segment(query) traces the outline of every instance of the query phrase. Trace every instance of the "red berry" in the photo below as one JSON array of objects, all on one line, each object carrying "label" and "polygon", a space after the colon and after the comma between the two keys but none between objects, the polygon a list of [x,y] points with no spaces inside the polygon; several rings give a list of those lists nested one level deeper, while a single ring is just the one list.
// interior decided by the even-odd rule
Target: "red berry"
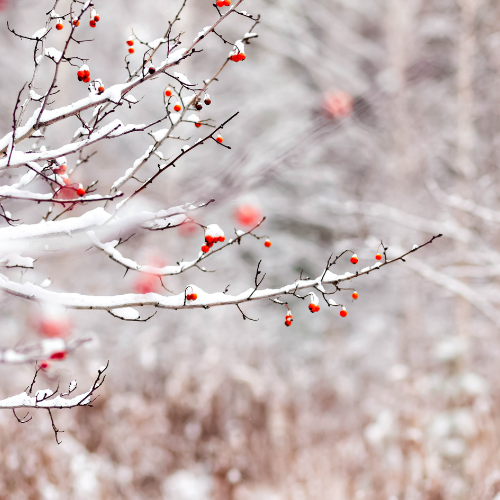
[{"label": "red berry", "polygon": [[169,87],[165,92],[165,95],[168,97],[172,96],[172,91]]},{"label": "red berry", "polygon": [[197,299],[197,294],[195,293],[194,292],[191,296],[191,300],[193,300],[193,301]]},{"label": "red berry", "polygon": [[318,312],[320,310],[320,306],[319,305],[315,305],[317,306],[315,307],[313,312]]},{"label": "red berry", "polygon": [[98,89],[99,94],[100,93],[103,93],[105,90],[106,89],[102,86],[101,85]]},{"label": "red berry", "polygon": [[90,71],[88,70],[84,70],[84,77],[89,77],[90,75]]},{"label": "red berry", "polygon": [[224,5],[224,0],[217,0],[216,3],[217,6],[219,7],[223,7]]},{"label": "red berry", "polygon": [[382,259],[382,255],[379,253],[377,253],[375,257],[375,259],[380,261]]},{"label": "red berry", "polygon": [[41,361],[39,365],[40,369],[44,371],[50,368],[50,362],[48,361]]},{"label": "red berry", "polygon": [[210,243],[214,241],[214,238],[212,236],[208,235],[206,236],[205,237],[205,241],[208,243]]},{"label": "red berry", "polygon": [[64,179],[64,183],[67,185],[71,184],[71,182],[69,178],[67,177],[65,178]]},{"label": "red berry", "polygon": [[58,30],[62,30],[63,28],[63,24],[61,23],[57,23],[56,25],[56,29]]},{"label": "red berry", "polygon": [[91,26],[89,27],[95,28],[96,26],[96,21],[94,20],[90,20],[89,25]]},{"label": "red berry", "polygon": [[81,70],[77,72],[77,76],[82,79],[85,77],[85,72]]},{"label": "red berry", "polygon": [[186,298],[188,301],[192,300],[192,296],[191,294],[187,294],[186,297]]},{"label": "red berry", "polygon": [[357,264],[358,262],[358,258],[355,253],[351,258],[350,261],[353,264]]},{"label": "red berry", "polygon": [[204,103],[207,105],[210,105],[211,103],[211,99],[207,97],[207,98],[204,99]]},{"label": "red berry", "polygon": [[131,46],[128,50],[129,53],[132,54],[135,52],[134,48],[132,47]]},{"label": "red berry", "polygon": [[179,104],[175,104],[177,105],[174,105],[174,110],[177,112],[181,111],[182,108],[181,107]]},{"label": "red berry", "polygon": [[352,298],[355,300],[359,298],[359,294],[357,292],[353,292],[352,294]]},{"label": "red berry", "polygon": [[264,243],[265,247],[267,247],[267,248],[271,247],[271,242],[268,238]]},{"label": "red berry", "polygon": [[67,166],[65,165],[60,165],[58,168],[54,169],[54,172],[59,175],[63,175],[66,171],[67,170]]},{"label": "red berry", "polygon": [[77,27],[80,25],[78,24],[80,24],[78,20],[73,20],[72,24]]},{"label": "red berry", "polygon": [[246,55],[245,54],[241,52],[241,53],[238,54],[238,61],[241,61],[246,59]]},{"label": "red berry", "polygon": [[94,20],[95,22],[99,22],[100,21],[100,17],[101,16],[98,15],[94,16]]},{"label": "red berry", "polygon": [[223,140],[222,136],[218,135],[220,136],[217,136],[216,141],[220,143],[224,142],[223,141]]},{"label": "red berry", "polygon": [[225,236],[219,236],[218,238],[219,242],[224,242],[225,240]]},{"label": "red berry", "polygon": [[134,45],[134,41],[132,40],[128,40],[126,41],[127,45],[132,46]]},{"label": "red berry", "polygon": [[197,128],[199,128],[203,125],[201,123],[197,122],[196,121],[195,126]]},{"label": "red berry", "polygon": [[57,360],[62,360],[66,358],[67,354],[67,352],[65,351],[59,351],[61,352],[56,352],[51,355],[50,358],[50,359]]},{"label": "red berry", "polygon": [[209,252],[209,247],[207,245],[203,245],[201,248],[202,252],[205,253]]},{"label": "red berry", "polygon": [[224,0],[224,2],[223,2],[225,6],[230,6],[231,4],[231,0]]},{"label": "red berry", "polygon": [[149,67],[148,71],[150,75],[151,74],[154,74],[156,71],[157,70],[153,67]]},{"label": "red berry", "polygon": [[291,326],[292,322],[290,320],[286,319],[285,321],[285,325],[288,327]]},{"label": "red berry", "polygon": [[315,304],[311,303],[310,303],[308,307],[311,312],[314,312],[315,306]]},{"label": "red berry", "polygon": [[232,61],[237,62],[239,61],[239,59],[238,55],[234,54],[236,55],[232,55],[230,58]]},{"label": "red berry", "polygon": [[76,192],[79,197],[84,196],[86,192],[85,189],[84,189],[80,187],[81,188],[78,188]]},{"label": "red berry", "polygon": [[213,247],[214,243],[214,241],[210,242],[208,242],[207,245],[209,248]]},{"label": "red berry", "polygon": [[82,79],[83,82],[88,83],[91,81],[90,76],[87,76]]},{"label": "red berry", "polygon": [[341,317],[346,317],[347,315],[347,311],[345,309],[341,309],[340,314]]}]

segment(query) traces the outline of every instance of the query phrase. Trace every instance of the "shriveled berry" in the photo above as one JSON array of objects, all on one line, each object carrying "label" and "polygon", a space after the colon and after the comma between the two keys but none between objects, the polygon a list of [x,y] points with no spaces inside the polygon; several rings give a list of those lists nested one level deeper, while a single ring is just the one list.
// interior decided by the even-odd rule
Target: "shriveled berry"
[{"label": "shriveled berry", "polygon": [[267,248],[271,247],[271,242],[268,238],[264,243],[265,247],[267,247]]},{"label": "shriveled berry", "polygon": [[202,252],[204,253],[208,253],[209,251],[209,247],[207,245],[203,245],[201,248]]},{"label": "shriveled berry", "polygon": [[382,261],[382,255],[379,253],[377,253],[375,257],[375,259],[380,261],[381,259]]},{"label": "shriveled berry", "polygon": [[207,97],[204,100],[205,105],[210,105],[211,103],[211,99]]},{"label": "shriveled berry", "polygon": [[149,74],[153,74],[157,71],[156,70],[155,68],[151,66],[148,70]]},{"label": "shriveled berry", "polygon": [[356,254],[355,254],[351,257],[350,262],[353,264],[357,264],[358,262],[358,258]]},{"label": "shriveled berry", "polygon": [[198,102],[195,106],[198,111],[199,111],[204,108],[203,107],[200,103],[199,104]]},{"label": "shriveled berry", "polygon": [[356,291],[352,293],[352,298],[355,300],[359,298],[359,295]]},{"label": "shriveled berry", "polygon": [[58,30],[62,30],[63,28],[63,24],[61,23],[57,23],[56,25],[56,29]]}]

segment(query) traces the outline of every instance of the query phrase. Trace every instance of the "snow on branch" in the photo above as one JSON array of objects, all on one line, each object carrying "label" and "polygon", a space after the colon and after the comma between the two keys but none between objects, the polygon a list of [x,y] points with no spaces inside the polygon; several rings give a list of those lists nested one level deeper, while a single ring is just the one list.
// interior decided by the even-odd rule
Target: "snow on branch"
[{"label": "snow on branch", "polygon": [[[325,285],[332,285],[336,288],[331,294],[335,293],[341,289],[337,286],[343,282],[352,280],[398,261],[405,261],[406,256],[430,244],[442,235],[436,235],[422,245],[416,245],[409,251],[396,258],[388,259],[354,273],[347,272],[341,275],[334,274],[329,269],[337,262],[328,260],[327,267],[317,279],[298,279],[293,283],[277,289],[259,289],[261,282],[253,288],[233,296],[224,292],[208,293],[193,284],[188,287],[197,294],[197,299],[188,302],[186,292],[168,297],[154,293],[105,296],[84,295],[75,293],[63,293],[50,291],[28,282],[18,283],[10,280],[5,276],[0,274],[0,289],[9,294],[37,302],[50,302],[74,309],[105,310],[146,306],[153,306],[158,308],[175,310],[180,309],[208,308],[217,306],[236,305],[250,301],[274,298],[289,294],[297,296],[297,291],[314,288],[321,289]],[[338,305],[327,301],[328,305]]]},{"label": "snow on branch", "polygon": [[27,419],[29,413],[20,419],[16,413],[15,409],[29,409],[33,410],[38,409],[47,410],[49,414],[56,441],[59,445],[58,435],[61,431],[56,427],[51,410],[57,409],[68,409],[85,406],[90,408],[97,396],[94,396],[95,392],[101,387],[106,377],[105,373],[109,365],[109,360],[106,365],[99,368],[97,377],[89,390],[77,396],[70,398],[66,398],[73,394],[77,388],[77,383],[75,379],[69,384],[67,392],[63,392],[59,391],[59,385],[55,390],[47,389],[38,390],[33,394],[36,381],[40,368],[36,368],[34,377],[29,387],[22,393],[0,400],[0,409],[11,409],[19,423],[28,423],[32,418]]}]

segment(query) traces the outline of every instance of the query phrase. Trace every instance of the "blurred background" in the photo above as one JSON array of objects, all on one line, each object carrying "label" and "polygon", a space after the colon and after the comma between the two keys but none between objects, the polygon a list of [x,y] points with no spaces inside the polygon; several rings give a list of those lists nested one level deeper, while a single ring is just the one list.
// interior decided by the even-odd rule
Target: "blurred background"
[{"label": "blurred background", "polygon": [[[391,258],[441,232],[445,236],[409,258],[354,282],[360,298],[353,304],[348,292],[336,299],[348,309],[347,319],[324,303],[319,314],[310,315],[305,302],[295,299],[289,302],[295,320],[291,328],[284,327],[285,308],[268,301],[246,305],[244,312],[259,322],[244,321],[237,308],[160,312],[147,323],[124,323],[103,312],[67,311],[67,333],[95,339],[40,376],[39,389],[77,378],[82,391],[92,382],[99,366],[110,360],[108,376],[94,407],[54,413],[63,444],[57,446],[47,414],[35,414],[30,424],[20,425],[9,411],[0,412],[0,499],[324,500],[500,499],[499,275],[498,128],[500,121],[500,4],[492,0],[251,0],[242,9],[262,16],[244,62],[228,64],[210,90],[212,104],[199,114],[219,124],[237,110],[241,113],[222,132],[229,151],[211,143],[192,152],[141,197],[141,207],[161,209],[183,202],[216,198],[216,202],[195,214],[200,224],[218,223],[230,238],[234,228],[247,229],[264,214],[268,218],[258,233],[270,235],[272,248],[253,238],[206,261],[207,274],[194,269],[164,282],[176,294],[191,282],[206,290],[238,293],[251,287],[259,259],[269,288],[291,283],[300,275],[319,276],[332,252],[355,250],[363,267],[372,264],[382,239]],[[143,41],[161,38],[182,1],[96,0],[101,20],[94,31],[83,21],[80,36],[96,40],[73,48],[73,54],[88,58],[92,77],[100,77],[106,87],[126,80],[124,59],[131,30]],[[39,283],[50,277],[52,290],[99,294],[116,294],[158,287],[132,272],[127,273],[95,249],[74,248],[39,256],[34,272],[9,271],[11,278]],[[5,24],[28,36],[43,26],[52,4],[44,0],[4,0],[1,5],[0,133],[9,132],[17,92],[32,73],[32,43],[9,34]],[[183,227],[153,234],[141,231],[120,250],[140,263],[168,263],[196,258],[203,239],[202,230]],[[98,153],[76,171],[73,180],[87,184],[96,179],[101,194],[152,144],[146,133],[98,144]],[[38,305],[11,297],[0,296],[1,348],[40,339],[43,311]],[[169,81],[164,75],[132,92],[141,104],[115,113],[126,123],[149,123],[164,116],[163,91]],[[195,84],[216,74],[231,49],[213,34],[203,42],[203,51],[183,62],[179,69]],[[175,31],[183,30],[183,47],[218,16],[210,0],[189,0]],[[0,367],[1,398],[22,392],[32,379],[33,367]],[[86,86],[76,80],[76,68],[65,65],[60,74],[57,106],[87,96]],[[47,131],[45,145],[55,148],[70,139],[80,124],[74,117]],[[253,22],[232,14],[219,31],[229,41],[243,37]],[[26,223],[38,221],[48,208],[11,204],[8,208]],[[53,62],[45,60],[38,81],[42,93],[51,77]],[[165,158],[177,153],[184,143],[173,139],[161,149]],[[186,123],[178,134],[194,142],[201,132]],[[62,48],[65,33],[52,31],[47,45]],[[354,268],[345,256],[333,269],[340,274]],[[155,171],[157,163],[152,159],[137,176],[141,179]],[[141,63],[141,49],[137,43],[132,68]],[[64,1],[57,12],[68,12]]]}]

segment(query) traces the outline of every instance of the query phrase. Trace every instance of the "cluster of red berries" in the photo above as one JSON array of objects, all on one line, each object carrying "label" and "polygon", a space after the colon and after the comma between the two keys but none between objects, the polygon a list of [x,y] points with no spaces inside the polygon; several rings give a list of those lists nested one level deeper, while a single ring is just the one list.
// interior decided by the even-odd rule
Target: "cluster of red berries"
[{"label": "cluster of red berries", "polygon": [[206,234],[205,239],[206,244],[201,247],[202,252],[207,253],[208,253],[210,248],[214,245],[214,243],[220,242],[224,242],[225,240],[225,236],[212,237],[211,235],[207,235]]},{"label": "cluster of red berries", "polygon": [[289,309],[285,318],[285,324],[287,327],[291,326],[293,319],[292,313]]},{"label": "cluster of red berries", "polygon": [[313,313],[318,312],[320,310],[320,306],[319,305],[314,303],[310,303],[308,307],[312,314]]},{"label": "cluster of red berries", "polygon": [[91,19],[89,23],[90,27],[95,28],[97,24],[100,20],[100,17],[95,10],[92,10],[91,15]]},{"label": "cluster of red berries", "polygon": [[187,300],[192,301],[196,300],[198,296],[197,295],[196,293],[191,293],[193,294],[187,294],[186,297]]},{"label": "cluster of red berries", "polygon": [[128,52],[131,54],[133,54],[135,51],[134,47],[133,49],[134,41],[133,39],[130,39],[126,41],[126,43],[129,47]]},{"label": "cluster of red berries", "polygon": [[219,7],[230,6],[231,4],[231,0],[217,0],[216,3],[217,6]]},{"label": "cluster of red berries", "polygon": [[232,61],[237,62],[242,61],[246,59],[246,55],[242,52],[240,52],[240,53],[232,55],[230,58]]},{"label": "cluster of red berries", "polygon": [[79,70],[77,73],[78,80],[83,82],[88,83],[91,81],[90,74],[90,72],[87,65],[83,65]]}]

